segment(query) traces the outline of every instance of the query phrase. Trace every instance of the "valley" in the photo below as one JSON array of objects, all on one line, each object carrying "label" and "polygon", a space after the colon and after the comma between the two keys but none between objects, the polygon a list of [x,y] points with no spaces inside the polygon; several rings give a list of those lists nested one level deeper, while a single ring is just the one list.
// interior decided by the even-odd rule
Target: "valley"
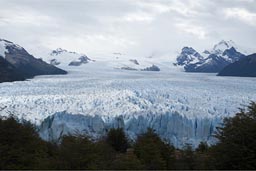
[{"label": "valley", "polygon": [[189,143],[195,146],[203,140],[213,144],[214,140],[211,136],[216,126],[221,122],[224,117],[231,116],[236,112],[239,111],[238,107],[243,107],[251,101],[256,101],[256,94],[251,92],[256,92],[256,78],[228,77],[217,77],[216,74],[208,73],[190,73],[182,72],[179,68],[167,63],[155,62],[156,65],[161,67],[161,71],[157,72],[149,71],[130,71],[117,69],[113,67],[114,63],[103,61],[96,61],[77,67],[61,67],[69,73],[66,75],[38,76],[33,79],[22,82],[8,82],[0,84],[0,100],[1,108],[0,115],[5,116],[12,114],[20,118],[30,121],[38,126],[41,137],[47,140],[55,140],[63,135],[76,132],[85,133],[96,138],[104,133],[111,127],[122,127],[131,138],[151,127],[163,138],[168,140],[178,147],[182,147],[185,143]]}]

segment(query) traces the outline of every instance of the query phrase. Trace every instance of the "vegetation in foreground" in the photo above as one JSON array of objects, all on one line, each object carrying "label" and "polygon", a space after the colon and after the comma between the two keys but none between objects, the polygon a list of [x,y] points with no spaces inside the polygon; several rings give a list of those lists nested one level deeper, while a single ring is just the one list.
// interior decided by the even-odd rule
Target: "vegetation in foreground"
[{"label": "vegetation in foreground", "polygon": [[188,145],[181,149],[175,149],[172,145],[165,142],[151,129],[138,137],[136,141],[131,143],[122,129],[111,129],[106,136],[99,140],[95,141],[90,140],[88,137],[80,135],[74,136],[65,136],[59,144],[48,142],[41,140],[33,125],[27,122],[19,123],[14,117],[0,119],[0,169],[20,169],[18,170],[27,169],[84,169],[96,170],[105,169],[114,169],[123,170],[127,169],[131,170],[180,169],[184,170],[201,169],[256,169],[256,103],[251,103],[246,111],[242,110],[232,118],[226,118],[221,126],[217,128],[215,135],[219,142],[211,147],[202,142],[195,151]]}]

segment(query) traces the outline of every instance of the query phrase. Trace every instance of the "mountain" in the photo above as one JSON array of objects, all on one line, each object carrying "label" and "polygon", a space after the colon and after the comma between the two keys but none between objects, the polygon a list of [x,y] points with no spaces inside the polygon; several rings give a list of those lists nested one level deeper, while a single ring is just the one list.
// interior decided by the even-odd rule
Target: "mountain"
[{"label": "mountain", "polygon": [[22,47],[7,40],[1,39],[0,40],[0,50],[1,66],[4,67],[0,69],[6,74],[2,73],[1,78],[2,80],[13,81],[18,80],[22,80],[25,78],[29,78],[33,77],[37,75],[47,75],[62,74],[66,74],[67,72],[58,68],[48,64],[40,59],[38,59],[31,55]]},{"label": "mountain", "polygon": [[203,72],[216,73],[220,71],[226,66],[246,56],[237,50],[240,49],[233,41],[229,40],[231,41],[222,41],[215,45],[214,46],[212,50],[205,50],[202,54],[202,55],[191,47],[184,47],[182,50],[181,54],[177,57],[176,61],[177,61],[176,65],[178,65],[183,66],[186,72]]},{"label": "mountain", "polygon": [[[64,77],[49,76],[27,82],[19,82],[15,84],[0,84],[0,105],[5,108],[0,112],[0,116],[7,116],[11,113],[17,117],[37,124],[41,137],[51,140],[70,133],[87,133],[91,136],[101,136],[105,130],[118,125],[122,126],[130,137],[135,139],[137,135],[144,132],[148,127],[152,128],[164,139],[178,147],[182,148],[187,143],[191,144],[195,146],[202,141],[213,143],[211,133],[215,132],[214,128],[219,125],[223,118],[230,117],[237,111],[239,106],[246,105],[251,101],[256,101],[256,89],[255,82],[250,79],[244,79],[240,81],[237,79],[228,79],[221,77],[217,77],[212,74],[185,74],[176,68],[170,69],[170,62],[160,63],[165,59],[151,58],[147,61],[142,58],[130,56],[117,60],[110,56],[106,61],[102,61],[98,58],[96,62],[91,62],[83,67],[71,67],[70,73]],[[119,67],[124,65],[141,67],[136,71],[127,71],[113,68],[114,64],[118,64],[120,63]],[[139,71],[139,69],[145,68],[154,64],[162,70],[158,72]],[[129,61],[129,59],[137,59],[139,66]]]},{"label": "mountain", "polygon": [[256,77],[256,53],[249,55],[241,59],[240,60],[228,65],[223,70],[222,69],[218,75],[221,76],[232,76],[249,77]]},{"label": "mountain", "polygon": [[17,72],[14,66],[7,62],[4,58],[0,57],[0,83],[4,82],[19,81],[23,81],[25,79],[22,75]]},{"label": "mountain", "polygon": [[184,66],[185,71],[190,72],[205,72],[214,73],[219,71],[227,65],[229,64],[229,62],[223,58],[214,54],[210,54],[207,58],[199,62],[193,64],[189,64]]},{"label": "mountain", "polygon": [[160,71],[160,68],[157,66],[153,64],[152,66],[144,68],[144,69],[141,70],[143,71]]},{"label": "mountain", "polygon": [[47,62],[52,65],[64,67],[62,66],[79,66],[83,64],[86,64],[93,61],[88,57],[86,55],[74,52],[69,51],[61,48],[56,48],[58,49],[54,50],[48,54],[44,57],[42,58]]},{"label": "mountain", "polygon": [[195,50],[191,47],[184,47],[182,50],[181,54],[177,57],[177,65],[186,65],[196,63],[201,61],[205,58],[202,56]]}]

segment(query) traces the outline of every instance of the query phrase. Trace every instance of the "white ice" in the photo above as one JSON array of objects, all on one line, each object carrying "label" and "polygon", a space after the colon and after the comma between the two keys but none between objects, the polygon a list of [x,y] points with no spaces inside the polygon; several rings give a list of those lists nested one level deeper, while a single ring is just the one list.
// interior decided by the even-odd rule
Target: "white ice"
[{"label": "white ice", "polygon": [[[162,69],[160,72],[137,71],[127,71],[114,68],[115,64],[105,61],[97,61],[78,67],[69,67],[63,68],[69,71],[68,75],[50,76],[39,76],[27,81],[22,82],[0,83],[0,115],[5,116],[13,114],[20,118],[23,118],[39,125],[46,118],[57,113],[80,114],[81,116],[100,117],[100,121],[110,125],[112,119],[122,115],[124,124],[127,124],[127,130],[131,136],[138,130],[138,126],[142,126],[144,130],[151,122],[152,118],[161,125],[162,115],[166,123],[158,131],[164,138],[168,138],[177,144],[181,141],[194,140],[198,142],[203,139],[207,138],[208,134],[205,130],[209,131],[212,126],[216,126],[218,120],[228,116],[232,116],[239,110],[238,108],[249,104],[250,101],[256,101],[256,78],[226,77],[219,77],[214,74],[192,73],[185,73],[173,67],[171,62],[157,62],[157,60],[153,62]],[[64,119],[68,126],[64,129],[79,129],[84,130],[83,125],[85,124]],[[193,133],[187,133],[194,129],[198,129],[200,123],[202,128]],[[137,119],[143,117],[143,122]],[[181,122],[182,118],[184,118],[184,123]],[[175,113],[175,117],[171,116]]]}]

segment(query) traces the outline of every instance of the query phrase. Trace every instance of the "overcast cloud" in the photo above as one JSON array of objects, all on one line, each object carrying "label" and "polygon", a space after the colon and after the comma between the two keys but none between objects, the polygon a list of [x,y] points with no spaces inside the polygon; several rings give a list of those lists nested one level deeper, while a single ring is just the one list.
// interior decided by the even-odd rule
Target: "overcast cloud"
[{"label": "overcast cloud", "polygon": [[200,51],[210,47],[221,40],[232,40],[238,44],[246,48],[256,52],[256,0],[151,0],[49,0],[0,0],[0,37],[12,41],[21,45],[33,53],[46,49],[54,49],[60,47],[73,51],[76,51],[91,55],[118,52],[124,53],[132,56],[148,56],[154,54],[160,55],[169,54],[171,58],[184,46],[191,46]]}]

